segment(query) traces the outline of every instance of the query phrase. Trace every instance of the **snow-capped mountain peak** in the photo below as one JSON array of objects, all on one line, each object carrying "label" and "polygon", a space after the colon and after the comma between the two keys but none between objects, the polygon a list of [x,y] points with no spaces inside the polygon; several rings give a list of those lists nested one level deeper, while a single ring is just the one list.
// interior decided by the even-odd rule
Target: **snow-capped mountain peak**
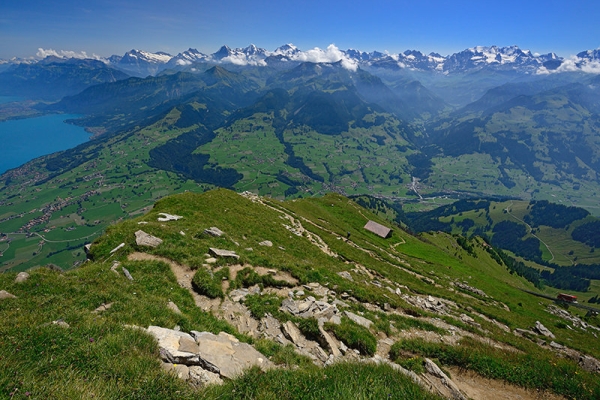
[{"label": "snow-capped mountain peak", "polygon": [[132,49],[132,50],[126,53],[121,60],[135,60],[152,63],[159,64],[166,64],[172,57],[170,54],[163,52],[152,53],[141,50]]},{"label": "snow-capped mountain peak", "polygon": [[275,56],[279,55],[289,57],[294,55],[300,52],[300,51],[297,47],[290,43],[279,47],[273,52],[270,54]]}]

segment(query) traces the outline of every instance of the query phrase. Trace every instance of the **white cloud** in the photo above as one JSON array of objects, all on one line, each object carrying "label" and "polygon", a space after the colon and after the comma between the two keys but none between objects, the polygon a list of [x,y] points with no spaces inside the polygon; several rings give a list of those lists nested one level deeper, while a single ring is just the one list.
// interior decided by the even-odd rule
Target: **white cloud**
[{"label": "white cloud", "polygon": [[600,74],[600,60],[589,60],[580,58],[576,56],[571,56],[570,58],[566,58],[557,69],[553,70],[549,70],[542,66],[536,73],[544,75],[553,73],[570,72],[581,72],[595,74]]},{"label": "white cloud", "polygon": [[358,67],[356,61],[350,59],[338,48],[334,44],[330,44],[327,49],[323,50],[317,47],[311,50],[295,54],[292,58],[297,61],[320,63],[335,63],[341,61],[341,65],[345,68],[352,71],[356,71]]},{"label": "white cloud", "polygon": [[229,56],[225,57],[220,61],[224,62],[228,62],[236,65],[244,66],[246,65],[265,66],[267,65],[265,61],[261,59],[253,57],[248,57],[244,53],[233,54]]},{"label": "white cloud", "polygon": [[95,54],[89,55],[84,51],[78,52],[66,50],[61,50],[57,51],[53,49],[48,49],[38,48],[36,56],[40,58],[45,58],[49,56],[52,56],[60,58],[66,58],[87,59],[91,59],[102,60],[102,58]]},{"label": "white cloud", "polygon": [[581,69],[583,72],[596,74],[600,74],[600,60],[595,60],[593,61],[587,62],[586,64],[582,65]]}]

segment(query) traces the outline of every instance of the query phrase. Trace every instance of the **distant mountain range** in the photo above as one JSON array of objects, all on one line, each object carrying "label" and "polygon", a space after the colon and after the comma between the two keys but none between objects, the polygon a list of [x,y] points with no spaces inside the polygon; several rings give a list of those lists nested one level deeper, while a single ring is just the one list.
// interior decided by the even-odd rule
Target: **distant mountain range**
[{"label": "distant mountain range", "polygon": [[[417,50],[407,50],[403,53],[393,54],[378,51],[366,52],[352,49],[340,50],[332,45],[325,49],[315,49],[303,51],[291,44],[284,45],[271,52],[252,44],[247,47],[233,49],[225,45],[213,54],[205,54],[192,48],[173,56],[163,52],[154,53],[135,49],[127,52],[122,56],[114,55],[107,58],[96,58],[106,64],[134,76],[143,77],[156,74],[167,69],[181,70],[195,63],[215,63],[241,65],[278,66],[282,63],[317,62],[336,62],[342,60],[351,68],[408,69],[418,71],[433,71],[446,74],[461,73],[482,69],[491,69],[541,74],[557,71],[568,71],[579,70],[585,72],[600,70],[600,50],[588,50],[566,59],[558,56],[554,53],[538,54],[523,50],[516,46],[503,47],[493,46],[477,46],[446,56],[435,53],[425,54]],[[48,59],[22,59],[0,60],[0,68],[5,69],[14,64],[34,64],[40,62],[56,61],[58,57],[52,56]],[[64,58],[73,57],[72,52],[65,52]],[[80,58],[87,56],[83,53]]]},{"label": "distant mountain range", "polygon": [[[252,45],[238,50],[225,46],[209,56],[191,48],[175,56],[135,50],[103,60],[76,57],[71,53],[45,52],[46,57],[34,63],[12,62],[0,74],[0,96],[19,97],[28,101],[0,104],[0,116],[6,119],[49,113],[81,114],[74,122],[94,133],[94,139],[75,148],[40,158],[0,175],[0,203],[6,210],[0,224],[0,232],[39,232],[61,225],[51,211],[62,206],[72,214],[75,200],[56,203],[56,198],[79,199],[78,212],[86,220],[86,237],[119,218],[141,212],[152,200],[173,192],[218,186],[283,198],[321,195],[333,191],[348,195],[370,194],[391,201],[420,203],[419,207],[434,207],[451,199],[492,197],[496,199],[546,200],[586,208],[591,214],[600,215],[597,196],[600,191],[600,94],[599,51],[590,49],[566,60],[553,54],[539,55],[515,47],[475,47],[447,57],[413,51],[392,55],[378,52],[342,51],[334,46],[306,51],[289,44],[270,52]],[[50,247],[41,254],[28,250],[30,267],[42,257],[64,257]],[[10,246],[11,252],[29,244],[25,240],[18,246]],[[100,202],[94,196],[106,192],[108,197]],[[582,253],[590,253],[592,248],[579,245]],[[41,218],[36,210],[48,210]]]}]

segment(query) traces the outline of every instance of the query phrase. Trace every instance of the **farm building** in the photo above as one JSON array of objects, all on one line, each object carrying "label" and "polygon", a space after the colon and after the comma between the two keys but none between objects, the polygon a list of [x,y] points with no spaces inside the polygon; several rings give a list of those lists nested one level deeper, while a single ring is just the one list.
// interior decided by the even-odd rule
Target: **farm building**
[{"label": "farm building", "polygon": [[383,238],[388,238],[390,237],[392,233],[392,229],[391,229],[373,221],[368,221],[364,228],[365,229]]}]

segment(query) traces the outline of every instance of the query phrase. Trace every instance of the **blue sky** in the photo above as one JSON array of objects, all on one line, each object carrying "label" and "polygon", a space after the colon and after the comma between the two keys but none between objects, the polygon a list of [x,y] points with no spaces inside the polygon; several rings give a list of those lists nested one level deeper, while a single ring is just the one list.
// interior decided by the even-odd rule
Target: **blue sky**
[{"label": "blue sky", "polygon": [[75,51],[104,56],[123,53],[132,48],[176,54],[190,47],[212,54],[224,43],[232,47],[244,47],[251,43],[271,51],[284,43],[292,43],[303,50],[334,44],[341,49],[353,48],[365,51],[387,51],[395,53],[414,48],[427,53],[434,51],[446,55],[478,45],[518,46],[539,53],[555,52],[564,57],[586,50],[600,47],[600,0],[545,1],[531,0],[478,1],[464,0],[363,1],[291,0],[266,1],[262,0],[222,0],[218,1],[158,0],[133,1],[129,0],[3,0],[0,5],[0,58],[34,56],[38,48]]}]

